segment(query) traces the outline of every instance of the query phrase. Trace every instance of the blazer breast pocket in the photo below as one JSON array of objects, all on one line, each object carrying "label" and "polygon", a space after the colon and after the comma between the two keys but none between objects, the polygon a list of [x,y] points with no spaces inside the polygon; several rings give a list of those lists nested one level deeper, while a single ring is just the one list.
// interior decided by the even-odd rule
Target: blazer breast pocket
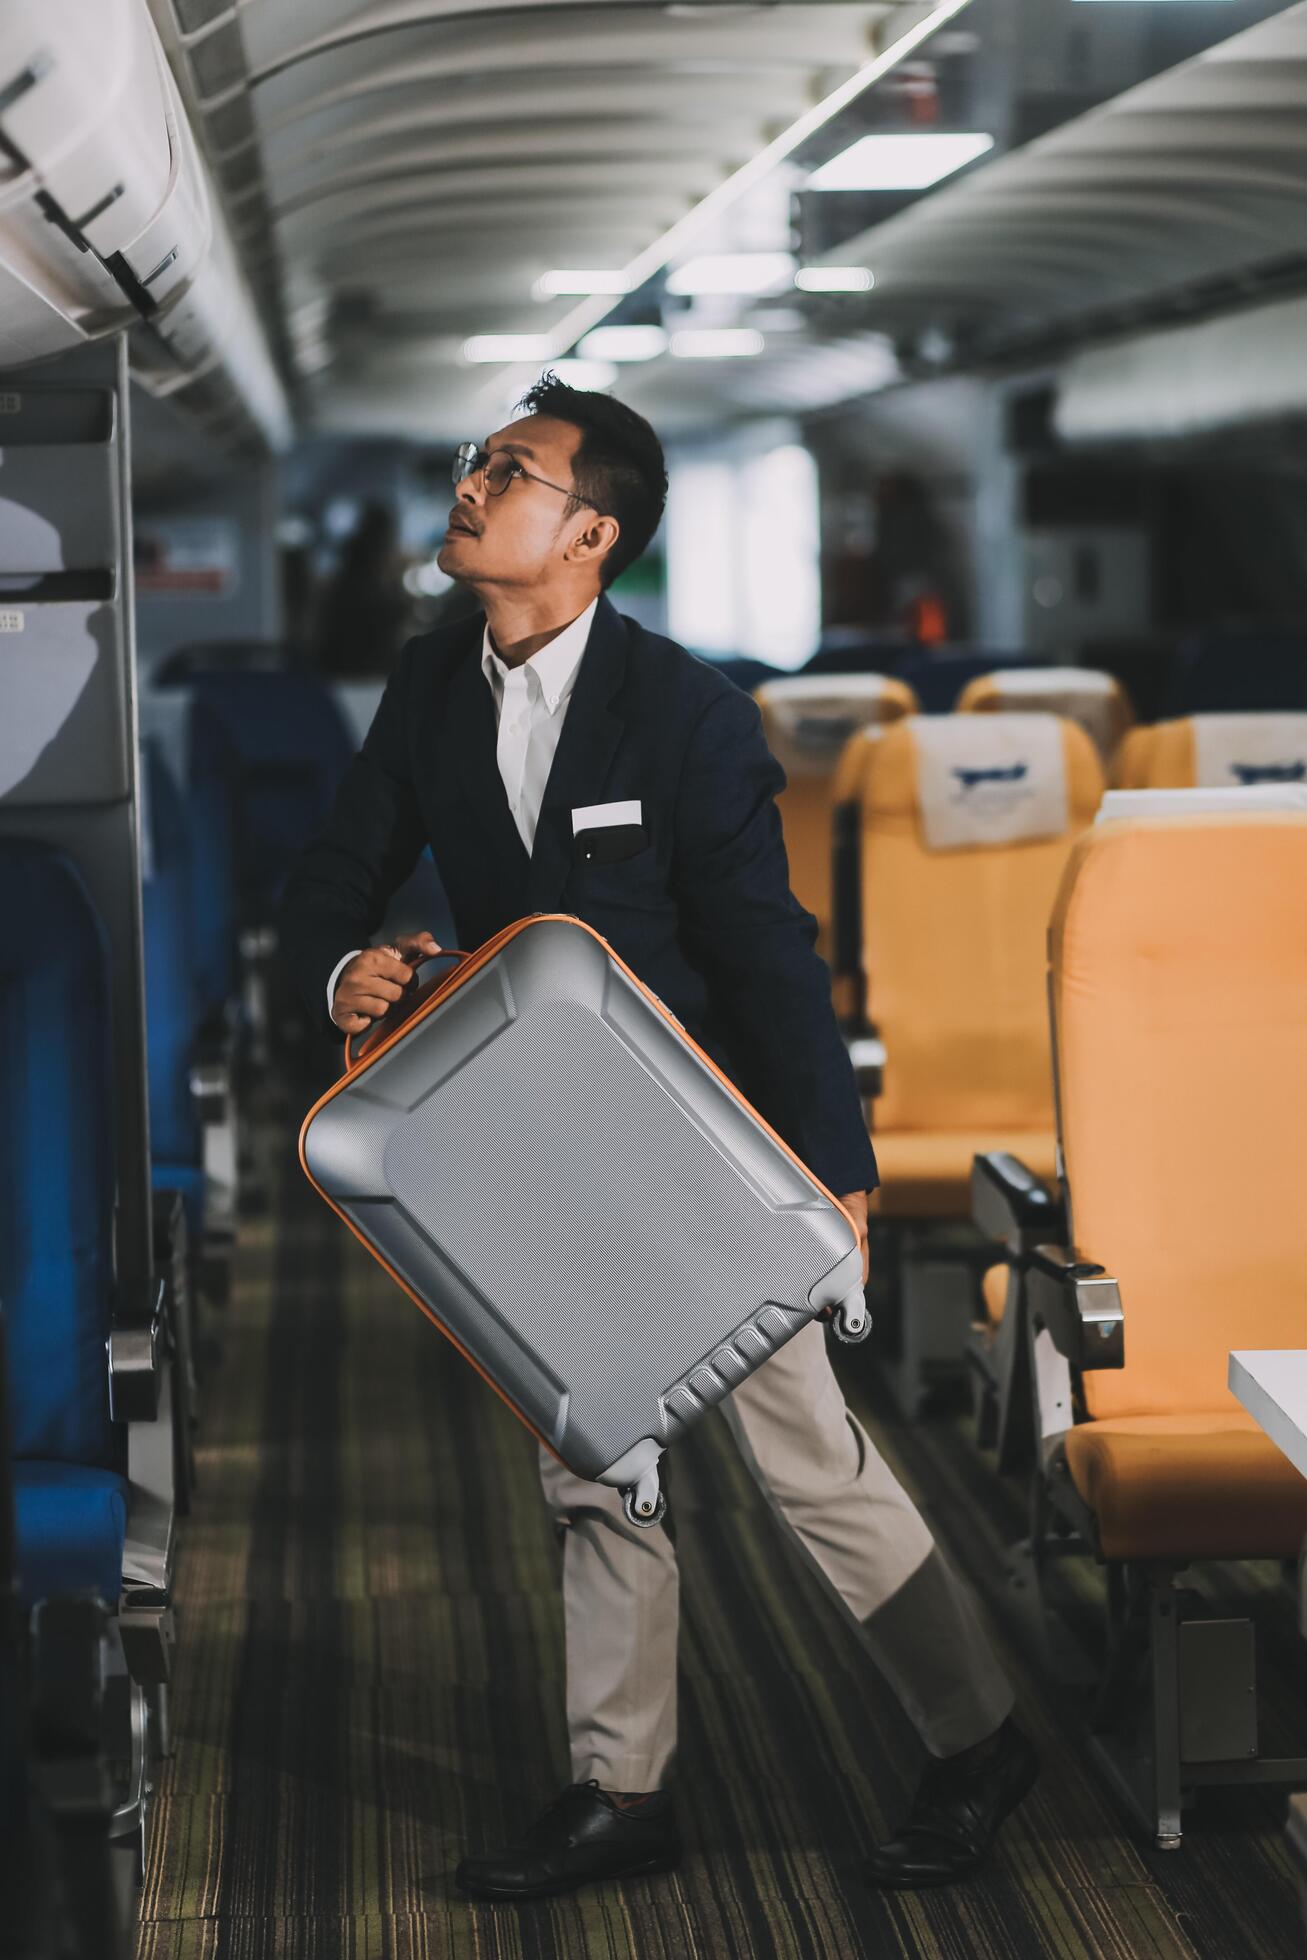
[{"label": "blazer breast pocket", "polygon": [[657,852],[652,841],[645,841],[627,855],[611,858],[575,856],[566,887],[583,917],[589,907],[651,911],[657,910],[668,902],[664,879],[660,871]]}]

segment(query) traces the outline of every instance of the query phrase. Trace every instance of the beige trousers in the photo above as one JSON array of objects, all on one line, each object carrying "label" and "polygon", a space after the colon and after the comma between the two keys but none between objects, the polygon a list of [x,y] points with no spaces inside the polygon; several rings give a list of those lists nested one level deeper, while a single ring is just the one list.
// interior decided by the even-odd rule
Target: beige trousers
[{"label": "beige trousers", "polygon": [[[737,1445],[777,1519],[815,1577],[857,1625],[871,1656],[933,1754],[945,1757],[992,1733],[1013,1706],[1011,1690],[995,1659],[966,1590],[942,1558],[925,1523],[846,1404],[829,1362],[823,1326],[812,1322],[721,1405]],[[635,1792],[662,1786],[675,1754],[679,1575],[673,1542],[666,1531],[629,1525],[617,1490],[576,1477],[542,1448],[539,1461],[546,1500],[562,1533],[568,1724],[574,1781],[596,1777],[605,1789]]]}]

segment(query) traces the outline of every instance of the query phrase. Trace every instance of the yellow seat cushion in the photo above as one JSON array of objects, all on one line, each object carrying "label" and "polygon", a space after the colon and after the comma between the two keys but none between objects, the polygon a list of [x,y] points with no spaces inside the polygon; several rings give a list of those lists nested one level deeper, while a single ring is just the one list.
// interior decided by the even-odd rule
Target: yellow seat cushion
[{"label": "yellow seat cushion", "polygon": [[1055,1175],[1055,1139],[1052,1132],[896,1131],[873,1130],[872,1136],[881,1182],[874,1204],[878,1214],[888,1218],[963,1217],[969,1215],[972,1158],[980,1152],[1004,1151],[1016,1156],[1037,1176],[1051,1180]]},{"label": "yellow seat cushion", "polygon": [[1083,1423],[1066,1435],[1067,1462],[1076,1489],[1096,1514],[1102,1552],[1108,1557],[1186,1562],[1205,1558],[1286,1558],[1296,1555],[1307,1533],[1307,1482],[1248,1415],[1236,1411],[1128,1416]]}]

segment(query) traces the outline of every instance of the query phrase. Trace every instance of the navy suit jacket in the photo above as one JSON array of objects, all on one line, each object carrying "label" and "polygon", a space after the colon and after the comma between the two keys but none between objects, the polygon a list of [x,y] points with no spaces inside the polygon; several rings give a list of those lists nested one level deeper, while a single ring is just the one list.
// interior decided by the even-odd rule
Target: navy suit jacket
[{"label": "navy suit jacket", "polygon": [[[469,952],[516,918],[542,911],[573,913],[594,927],[718,1062],[817,1177],[838,1194],[875,1186],[875,1162],[850,1064],[832,1011],[828,970],[813,950],[817,924],[792,896],[775,797],[786,779],[766,746],[757,705],[712,667],[621,615],[601,598],[572,692],[529,857],[519,837],[497,768],[495,707],[481,665],[482,617],[414,638],[404,647],[360,752],[342,781],[329,822],[304,853],[287,883],[281,910],[279,943],[318,1026],[334,1029],[326,1010],[325,987],[336,962],[377,933],[389,899],[429,843],[452,909],[460,947]],[[609,865],[578,861],[573,845],[573,807],[638,798],[648,842],[631,857]]]}]

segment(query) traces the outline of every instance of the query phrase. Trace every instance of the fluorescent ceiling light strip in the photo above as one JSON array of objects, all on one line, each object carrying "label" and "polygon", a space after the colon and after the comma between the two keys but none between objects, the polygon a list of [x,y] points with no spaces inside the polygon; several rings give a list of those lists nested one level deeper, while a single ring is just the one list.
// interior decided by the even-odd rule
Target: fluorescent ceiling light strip
[{"label": "fluorescent ceiling light strip", "polygon": [[749,295],[761,294],[789,284],[794,267],[793,257],[787,251],[716,254],[686,259],[669,274],[666,284],[668,292],[678,296],[704,294]]},{"label": "fluorescent ceiling light strip", "polygon": [[833,293],[866,292],[874,287],[874,278],[870,269],[864,266],[831,265],[801,268],[794,273],[794,285],[804,292]]},{"label": "fluorescent ceiling light strip", "polygon": [[[970,0],[942,0],[931,11],[806,112],[714,189],[623,269],[628,291],[634,291],[670,261],[686,243],[828,122],[970,4]],[[550,334],[552,359],[566,353],[580,337],[607,316],[617,302],[611,296],[594,296],[570,311]]]},{"label": "fluorescent ceiling light strip", "polygon": [[629,290],[624,272],[620,270],[551,270],[545,272],[536,282],[535,290],[538,297],[545,298],[560,296],[607,294],[621,296]]},{"label": "fluorescent ceiling light strip", "polygon": [[993,148],[994,138],[985,132],[947,133],[866,134],[810,175],[804,187],[811,191],[885,191],[928,188]]},{"label": "fluorescent ceiling light strip", "polygon": [[677,358],[702,359],[737,358],[754,356],[762,352],[765,344],[763,335],[753,328],[721,328],[717,329],[686,329],[671,334],[670,353]]},{"label": "fluorescent ceiling light strip", "polygon": [[667,347],[667,334],[661,326],[649,324],[617,325],[596,328],[578,344],[578,353],[584,358],[621,362],[641,362],[656,358],[665,352]]},{"label": "fluorescent ceiling light strip", "polygon": [[552,344],[549,337],[545,335],[503,333],[475,335],[462,342],[462,357],[470,363],[506,363],[537,360],[543,361],[551,358]]}]

